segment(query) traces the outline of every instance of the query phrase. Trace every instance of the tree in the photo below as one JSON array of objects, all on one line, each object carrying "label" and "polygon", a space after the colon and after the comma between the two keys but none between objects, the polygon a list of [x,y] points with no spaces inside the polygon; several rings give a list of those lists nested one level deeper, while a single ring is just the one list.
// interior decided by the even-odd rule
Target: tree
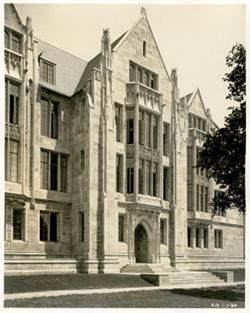
[{"label": "tree", "polygon": [[240,212],[245,212],[245,158],[246,136],[246,101],[245,103],[246,91],[245,66],[246,50],[242,44],[235,44],[226,58],[226,63],[231,71],[225,74],[224,81],[228,83],[228,94],[226,98],[236,102],[236,106],[229,108],[231,112],[225,119],[224,127],[218,129],[214,129],[211,133],[207,135],[207,139],[199,155],[199,159],[197,165],[203,169],[207,169],[209,177],[212,177],[224,192],[219,197],[215,197],[211,205],[211,209],[213,213],[218,210],[223,211],[230,208],[238,208]]}]

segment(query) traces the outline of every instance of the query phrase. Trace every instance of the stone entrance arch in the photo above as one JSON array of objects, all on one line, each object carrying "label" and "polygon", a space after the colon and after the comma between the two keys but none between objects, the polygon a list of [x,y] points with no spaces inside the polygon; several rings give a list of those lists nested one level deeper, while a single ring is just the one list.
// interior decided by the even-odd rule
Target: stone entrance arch
[{"label": "stone entrance arch", "polygon": [[150,262],[149,259],[149,240],[147,232],[143,225],[140,222],[135,229],[134,236],[134,250],[135,262],[138,263],[146,263]]}]

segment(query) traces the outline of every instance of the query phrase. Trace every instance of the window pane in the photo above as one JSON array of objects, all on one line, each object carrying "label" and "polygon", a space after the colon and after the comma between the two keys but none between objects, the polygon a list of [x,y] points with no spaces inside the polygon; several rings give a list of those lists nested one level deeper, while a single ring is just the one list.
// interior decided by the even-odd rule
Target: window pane
[{"label": "window pane", "polygon": [[122,168],[122,155],[117,155],[116,158],[116,191],[122,193],[122,176],[123,178],[122,171],[123,173]]},{"label": "window pane", "polygon": [[48,241],[48,237],[49,221],[49,216],[47,212],[40,212],[40,241]]},{"label": "window pane", "polygon": [[139,194],[144,194],[144,189],[143,191],[144,183],[143,175],[144,169],[144,161],[143,159],[139,159]]},{"label": "window pane", "polygon": [[57,215],[59,214],[55,213],[50,213],[50,241],[52,241],[56,242],[57,240]]},{"label": "window pane", "polygon": [[61,156],[60,164],[61,166],[60,172],[61,176],[61,191],[63,192],[67,192],[67,157],[62,155]]},{"label": "window pane", "polygon": [[49,137],[49,102],[47,100],[41,99],[41,135]]},{"label": "window pane", "polygon": [[18,124],[18,119],[19,101],[19,86],[14,84],[10,83],[10,87],[9,104],[9,123],[16,124]]},{"label": "window pane", "polygon": [[22,227],[23,229],[22,221],[23,223],[22,214],[22,210],[16,209],[14,209],[13,214],[13,239],[16,240],[22,240],[23,238],[23,234]]},{"label": "window pane", "polygon": [[21,43],[20,38],[12,33],[12,45],[11,49],[16,52],[20,53],[21,51],[20,52],[21,48]]},{"label": "window pane", "polygon": [[9,49],[9,34],[6,30],[4,33],[4,44],[5,48]]},{"label": "window pane", "polygon": [[48,189],[48,177],[49,161],[48,156],[49,158],[49,153],[45,151],[41,151],[41,171],[40,175],[41,175],[40,185],[42,189]]},{"label": "window pane", "polygon": [[11,140],[9,142],[10,145],[9,150],[9,177],[10,181],[14,182],[18,182],[18,142]]},{"label": "window pane", "polygon": [[53,190],[57,190],[57,184],[58,178],[57,180],[58,170],[58,154],[54,153],[51,153],[51,167],[50,165],[51,170],[50,175],[51,175],[50,180],[50,189]]},{"label": "window pane", "polygon": [[158,121],[157,117],[154,116],[153,119],[153,148],[156,149],[158,148]]},{"label": "window pane", "polygon": [[58,103],[52,102],[51,107],[51,138],[57,139],[58,137]]},{"label": "window pane", "polygon": [[79,238],[80,242],[83,242],[84,241],[85,229],[84,218],[85,220],[84,215],[84,213],[82,212],[78,213],[80,214],[80,217],[79,222],[80,220],[79,224],[80,222],[79,226],[80,230],[79,233],[80,237]]},{"label": "window pane", "polygon": [[142,145],[144,144],[144,115],[142,111],[139,111],[139,144]]},{"label": "window pane", "polygon": [[118,227],[118,238],[119,242],[124,242],[124,219],[125,221],[124,215],[119,214]]}]

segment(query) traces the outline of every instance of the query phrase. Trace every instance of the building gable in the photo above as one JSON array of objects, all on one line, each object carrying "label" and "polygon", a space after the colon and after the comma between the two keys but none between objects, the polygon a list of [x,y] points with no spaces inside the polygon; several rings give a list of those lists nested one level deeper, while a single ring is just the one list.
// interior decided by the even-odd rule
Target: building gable
[{"label": "building gable", "polygon": [[24,26],[13,4],[5,4],[4,7],[4,19],[5,25],[19,32],[23,32],[24,30]]},{"label": "building gable", "polygon": [[188,104],[189,108],[189,112],[198,116],[206,119],[207,117],[206,113],[206,109],[204,105],[203,98],[202,100],[201,94],[198,88],[192,95],[189,99]]},{"label": "building gable", "polygon": [[[124,34],[118,44],[113,48],[113,52],[119,53],[120,48],[126,50],[128,46],[132,47],[133,51],[133,61],[137,62],[139,59],[141,64],[150,69],[150,64],[154,63],[157,59],[158,64],[160,62],[161,67],[164,68],[166,74],[168,79],[171,80],[167,70],[162,58],[161,54],[151,28],[144,8],[141,8],[141,15],[137,22],[131,27],[131,29]],[[143,46],[145,42],[146,55],[143,55],[144,46]]]}]

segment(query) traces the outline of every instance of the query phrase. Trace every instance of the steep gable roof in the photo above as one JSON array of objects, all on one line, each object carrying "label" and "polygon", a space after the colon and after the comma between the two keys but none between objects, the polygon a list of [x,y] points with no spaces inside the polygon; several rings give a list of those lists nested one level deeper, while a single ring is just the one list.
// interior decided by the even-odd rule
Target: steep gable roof
[{"label": "steep gable roof", "polygon": [[146,10],[146,9],[142,7],[141,10],[141,15],[139,18],[131,28],[126,32],[117,45],[113,49],[114,52],[118,50],[119,48],[123,43],[129,36],[136,27],[142,20],[143,19],[145,19],[147,23],[152,37],[154,41],[155,45],[157,49],[162,63],[165,69],[167,76],[169,79],[170,81],[170,76],[168,73],[166,66],[164,62],[160,51],[158,45],[156,41],[151,27],[147,17]]},{"label": "steep gable roof", "polygon": [[[87,63],[87,65],[75,90],[75,93],[82,89],[86,83],[87,79],[89,79],[93,68],[97,68],[100,69],[101,53],[99,53]],[[114,49],[119,43],[126,34],[128,32],[125,32],[112,43],[111,44],[112,49]]]},{"label": "steep gable roof", "polygon": [[25,29],[25,24],[24,26],[19,15],[14,5],[9,3],[8,3],[4,5],[4,25],[8,26],[11,28],[17,30],[15,31],[23,32]]},{"label": "steep gable roof", "polygon": [[41,85],[49,89],[64,95],[67,96],[72,96],[86,67],[87,63],[83,60],[48,43],[36,38],[38,45],[37,51],[41,58],[50,62],[54,63],[56,67],[56,81],[55,85],[49,84],[45,82],[41,81],[40,82]]}]

